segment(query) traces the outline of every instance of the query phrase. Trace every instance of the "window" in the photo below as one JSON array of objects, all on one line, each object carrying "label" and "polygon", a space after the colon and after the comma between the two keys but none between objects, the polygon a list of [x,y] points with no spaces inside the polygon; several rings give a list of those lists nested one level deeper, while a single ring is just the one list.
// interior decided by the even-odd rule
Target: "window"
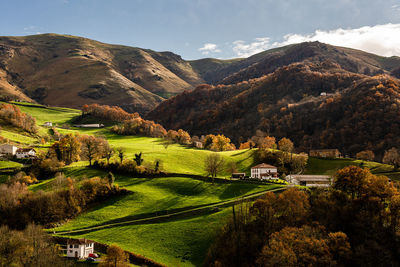
[{"label": "window", "polygon": [[[69,250],[69,253],[73,253],[73,250]],[[71,246],[72,246],[72,245],[71,244]]]},{"label": "window", "polygon": [[73,248],[73,245],[71,243],[70,248]]},{"label": "window", "polygon": [[79,248],[79,245],[74,245],[74,248]]}]

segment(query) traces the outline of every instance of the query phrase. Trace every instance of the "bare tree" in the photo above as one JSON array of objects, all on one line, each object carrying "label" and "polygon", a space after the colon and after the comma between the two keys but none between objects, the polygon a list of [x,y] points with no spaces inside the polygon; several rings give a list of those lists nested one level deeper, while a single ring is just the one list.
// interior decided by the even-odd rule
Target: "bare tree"
[{"label": "bare tree", "polygon": [[103,150],[103,154],[104,156],[107,160],[107,164],[109,164],[109,162],[115,151],[108,143],[108,142],[104,144]]},{"label": "bare tree", "polygon": [[206,171],[208,176],[211,176],[213,182],[214,182],[214,178],[223,170],[225,161],[224,160],[221,156],[221,155],[217,153],[213,153],[213,154],[208,155],[205,160],[205,171]]}]

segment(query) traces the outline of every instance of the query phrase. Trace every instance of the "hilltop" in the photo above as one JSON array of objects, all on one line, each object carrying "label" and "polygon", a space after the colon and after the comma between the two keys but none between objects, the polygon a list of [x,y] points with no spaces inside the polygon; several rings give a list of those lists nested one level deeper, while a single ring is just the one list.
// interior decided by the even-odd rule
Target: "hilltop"
[{"label": "hilltop", "polygon": [[202,78],[192,69],[191,65],[179,56],[169,52],[157,52],[150,50],[118,45],[111,45],[80,37],[54,34],[44,34],[22,37],[0,37],[0,92],[3,96],[7,95],[26,101],[35,101],[42,104],[79,108],[85,104],[96,103],[114,105],[118,105],[129,111],[147,112],[153,108],[165,98],[179,93],[203,82]]},{"label": "hilltop", "polygon": [[343,69],[353,73],[357,73],[372,76],[379,74],[390,74],[399,77],[400,57],[384,57],[351,48],[339,47],[318,42],[305,42],[272,49],[265,51],[243,59],[230,60],[202,59],[190,62],[195,69],[200,73],[205,81],[210,84],[232,84],[251,79],[260,77],[273,72],[278,68],[289,65],[293,63],[307,62],[317,64],[325,62],[333,63],[338,65]]}]

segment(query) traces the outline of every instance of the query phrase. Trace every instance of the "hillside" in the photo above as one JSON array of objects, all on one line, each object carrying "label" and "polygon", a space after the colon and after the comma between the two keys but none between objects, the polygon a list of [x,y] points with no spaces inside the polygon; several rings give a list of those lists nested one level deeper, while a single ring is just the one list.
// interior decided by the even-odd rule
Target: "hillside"
[{"label": "hillside", "polygon": [[[14,103],[24,112],[35,118],[39,126],[39,132],[50,134],[49,129],[41,126],[45,121],[51,121],[66,128],[56,128],[59,133],[77,133],[104,136],[113,148],[125,147],[126,158],[133,158],[135,153],[143,152],[144,165],[161,158],[163,169],[172,174],[168,177],[146,178],[115,173],[115,182],[122,188],[129,190],[130,194],[108,198],[93,206],[83,213],[48,231],[59,236],[78,238],[84,237],[106,244],[117,244],[124,249],[170,266],[200,266],[203,262],[208,249],[215,239],[219,230],[227,221],[232,213],[231,205],[246,198],[253,199],[273,190],[280,190],[280,185],[224,180],[219,179],[214,183],[199,177],[204,174],[204,162],[207,155],[215,152],[174,144],[165,147],[161,139],[136,136],[122,136],[111,133],[109,127],[92,129],[68,127],[81,114],[79,110],[18,103]],[[349,165],[361,165],[370,168],[374,173],[388,175],[393,179],[398,179],[398,172],[394,172],[392,166],[373,162],[365,162],[349,159],[338,159],[334,160],[309,158],[306,172],[313,174],[332,174],[337,170]],[[87,161],[80,161],[63,168],[66,177],[70,177],[78,183],[87,178],[107,176],[107,171],[90,168]],[[218,152],[227,162],[236,162],[238,170],[250,174],[250,169],[255,163],[253,157],[254,149]],[[50,192],[59,186],[56,178],[51,177],[29,187],[32,192],[43,191]],[[2,169],[19,168],[21,164],[11,161],[1,161],[0,166],[0,183],[5,182],[11,173],[2,173]],[[221,178],[229,177],[229,172],[225,172],[220,174]],[[34,140],[24,140],[25,144],[33,144]],[[119,160],[115,154],[111,161]],[[3,127],[0,136],[4,135]],[[9,129],[11,133],[16,129]],[[45,147],[51,144],[46,142]]]},{"label": "hillside", "polygon": [[241,59],[225,61],[212,59],[202,59],[190,62],[195,69],[199,72],[207,83],[214,84],[230,84],[260,77],[266,74],[273,72],[278,68],[294,63],[305,62],[311,62],[315,64],[326,62],[337,64],[345,70],[355,73],[370,75],[382,74],[384,73],[393,75],[399,77],[400,57],[383,57],[358,50],[347,48],[334,46],[318,42],[306,42],[273,49],[262,52],[245,59]]},{"label": "hillside", "polygon": [[352,155],[364,149],[373,149],[376,154],[381,155],[385,149],[400,145],[399,132],[400,98],[400,80],[384,75],[372,77],[347,71],[336,64],[326,63],[297,63],[283,67],[264,77],[231,85],[202,86],[191,92],[186,92],[160,104],[148,117],[169,128],[182,128],[194,135],[206,134],[210,132],[226,134],[236,142],[244,142],[259,129],[279,138],[287,136],[294,141],[299,150],[307,151],[312,148],[339,148],[343,153]]},{"label": "hillside", "polygon": [[51,34],[38,35],[21,37],[0,37],[0,92],[2,96],[6,95],[29,101],[34,100],[43,104],[78,108],[87,103],[97,103],[113,105],[118,105],[129,111],[147,112],[163,100],[162,96],[174,95],[203,82],[201,78],[193,70],[189,63],[183,60],[177,55],[167,52],[162,53],[131,47],[106,44],[80,37]]}]

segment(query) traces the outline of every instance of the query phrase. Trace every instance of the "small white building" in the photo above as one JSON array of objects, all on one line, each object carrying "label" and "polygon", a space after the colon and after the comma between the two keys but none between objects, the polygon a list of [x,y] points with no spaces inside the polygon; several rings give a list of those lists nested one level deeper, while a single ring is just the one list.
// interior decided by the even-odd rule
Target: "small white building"
[{"label": "small white building", "polygon": [[251,178],[255,178],[264,180],[265,179],[278,179],[278,174],[277,167],[264,163],[262,163],[251,168]]},{"label": "small white building", "polygon": [[328,187],[332,185],[332,177],[328,175],[288,175],[287,180],[290,184],[303,186],[312,187]]},{"label": "small white building", "polygon": [[53,127],[52,122],[45,122],[43,125],[43,126],[48,127],[52,127],[52,125]]},{"label": "small white building", "polygon": [[200,148],[203,148],[203,143],[199,141],[194,141],[193,144],[194,147],[202,149]]},{"label": "small white building", "polygon": [[83,128],[100,128],[105,126],[102,124],[76,124],[78,125],[73,125],[74,127]]},{"label": "small white building", "polygon": [[15,146],[10,144],[4,144],[0,145],[0,154],[10,155],[14,156],[16,153],[18,149],[19,148]]},{"label": "small white building", "polygon": [[35,149],[29,148],[18,148],[16,152],[16,158],[20,159],[27,158],[31,158],[36,157],[36,153]]},{"label": "small white building", "polygon": [[68,239],[67,242],[67,257],[79,258],[80,259],[89,257],[89,253],[90,254],[94,253],[94,241],[89,240],[85,239]]}]

